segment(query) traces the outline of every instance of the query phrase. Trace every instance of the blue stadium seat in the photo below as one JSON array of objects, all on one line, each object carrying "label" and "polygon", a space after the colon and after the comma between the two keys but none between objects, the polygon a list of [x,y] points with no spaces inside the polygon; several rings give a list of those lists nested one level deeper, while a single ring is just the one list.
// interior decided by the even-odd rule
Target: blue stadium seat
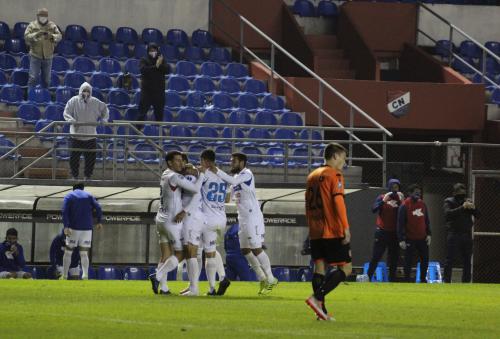
[{"label": "blue stadium seat", "polygon": [[329,17],[337,17],[338,15],[338,9],[336,4],[331,1],[330,1],[323,0],[318,3],[317,12],[318,16]]},{"label": "blue stadium seat", "polygon": [[64,86],[67,86],[75,89],[79,89],[81,85],[85,82],[85,77],[83,73],[75,71],[68,71],[64,77],[64,81],[63,82]]},{"label": "blue stadium seat", "polygon": [[[451,63],[452,68],[459,72],[463,74],[473,74],[477,72],[470,66],[476,67],[474,68],[478,68],[476,64],[472,58],[468,57],[463,57],[464,62],[462,61],[457,58],[453,59],[452,64]],[[466,62],[472,66],[467,65],[465,62]]]},{"label": "blue stadium seat", "polygon": [[142,75],[141,74],[140,69],[140,60],[132,58],[131,58],[126,61],[124,66],[125,70],[125,73],[135,74],[133,75],[138,76]]},{"label": "blue stadium seat", "polygon": [[228,63],[226,67],[227,72],[227,76],[230,77],[236,78],[239,80],[247,80],[252,78],[249,75],[247,66],[243,64],[234,62],[232,63]]},{"label": "blue stadium seat", "polygon": [[148,44],[151,43],[155,43],[159,45],[162,44],[163,40],[163,36],[162,32],[158,29],[154,28],[144,28],[141,35],[142,39],[143,42]]},{"label": "blue stadium seat", "polygon": [[31,124],[35,124],[41,117],[41,113],[37,105],[31,104],[23,104],[19,106],[17,113],[17,117],[23,120],[24,123]]},{"label": "blue stadium seat", "polygon": [[437,55],[441,56],[443,58],[449,58],[450,56],[450,47],[452,52],[456,49],[454,45],[448,40],[438,40],[435,45],[434,49],[434,53]]},{"label": "blue stadium seat", "polygon": [[480,57],[482,52],[478,46],[473,42],[469,40],[465,40],[460,43],[459,48],[459,54],[464,57],[472,58],[476,58],[476,59]]},{"label": "blue stadium seat", "polygon": [[217,131],[214,127],[206,126],[199,126],[195,131],[195,136],[199,138],[204,143],[209,145],[219,143],[215,140],[207,140],[207,138],[214,138],[214,139],[219,137],[219,135]]},{"label": "blue stadium seat", "polygon": [[90,79],[90,85],[101,90],[106,91],[110,90],[113,86],[113,83],[111,77],[106,73],[99,72],[92,74],[92,75]]},{"label": "blue stadium seat", "polygon": [[247,112],[243,111],[233,111],[235,112],[231,112],[228,118],[228,123],[231,124],[248,124],[248,125],[252,124],[252,120],[250,116]]},{"label": "blue stadium seat", "polygon": [[57,45],[55,49],[56,53],[67,58],[72,58],[76,57],[77,53],[77,51],[76,46],[74,41],[63,39]]},{"label": "blue stadium seat", "polygon": [[142,268],[134,267],[127,267],[124,272],[124,280],[146,280],[146,274]]},{"label": "blue stadium seat", "polygon": [[110,44],[113,40],[113,34],[110,28],[105,26],[93,26],[90,33],[91,39],[92,40],[101,43]]},{"label": "blue stadium seat", "polygon": [[495,88],[492,93],[491,96],[491,102],[497,105],[500,105],[500,88]]},{"label": "blue stadium seat", "polygon": [[189,45],[189,40],[187,35],[183,30],[179,29],[171,29],[167,32],[166,39],[167,44],[179,47],[185,47]]},{"label": "blue stadium seat", "polygon": [[12,84],[8,84],[3,86],[1,90],[0,101],[10,105],[19,105],[23,102],[24,94],[24,90],[19,86]]},{"label": "blue stadium seat", "polygon": [[142,160],[145,164],[159,163],[158,151],[155,147],[148,143],[141,143],[136,145],[134,154],[138,159]]},{"label": "blue stadium seat", "polygon": [[174,150],[176,151],[183,152],[183,147],[179,145],[170,143],[171,142],[167,140],[165,144],[163,146],[163,150],[167,153]]},{"label": "blue stadium seat", "polygon": [[[97,134],[101,134],[99,135],[106,134],[113,134],[113,131],[111,127],[109,126],[98,125],[97,127],[96,125],[96,130]],[[116,111],[116,109],[114,108],[109,107],[110,115],[111,116],[112,109]]]},{"label": "blue stadium seat", "polygon": [[[3,156],[13,148],[15,147],[15,144],[13,142],[6,138],[0,138],[0,156]],[[12,154],[7,157],[10,159],[15,159],[16,155]]]},{"label": "blue stadium seat", "polygon": [[98,60],[102,58],[104,54],[104,50],[100,42],[95,41],[91,40],[86,40],[83,45],[83,54],[88,57],[95,60]]},{"label": "blue stadium seat", "polygon": [[200,119],[198,115],[195,110],[189,109],[182,109],[178,112],[176,120],[178,122],[184,122],[199,123]]},{"label": "blue stadium seat", "polygon": [[0,40],[5,40],[9,38],[10,38],[11,33],[8,24],[2,21],[0,21]]},{"label": "blue stadium seat", "polygon": [[291,280],[290,273],[290,269],[286,267],[276,267],[272,269],[273,275],[281,282],[290,282]]},{"label": "blue stadium seat", "polygon": [[61,85],[59,77],[55,71],[51,71],[51,74],[49,88],[51,90],[55,90]]},{"label": "blue stadium seat", "polygon": [[194,31],[193,32],[191,38],[191,43],[195,46],[203,48],[210,48],[214,46],[214,42],[211,33],[205,30],[198,29]]},{"label": "blue stadium seat", "polygon": [[137,43],[134,45],[134,49],[133,54],[134,58],[139,59],[144,58],[142,57],[147,57],[147,45],[143,43]]},{"label": "blue stadium seat", "polygon": [[122,120],[122,116],[120,112],[117,108],[113,107],[109,107],[109,120],[110,122]]},{"label": "blue stadium seat", "polygon": [[267,155],[272,156],[267,158],[264,160],[269,163],[272,166],[282,166],[284,163],[285,150],[281,147],[269,147],[267,151]]},{"label": "blue stadium seat", "polygon": [[127,59],[129,56],[129,50],[127,45],[122,43],[117,42],[113,42],[109,45],[109,49],[110,57],[119,60],[123,61]]},{"label": "blue stadium seat", "polygon": [[[52,123],[52,121],[44,119],[39,119],[35,124],[35,131],[38,135],[38,133],[43,133],[48,132],[46,133],[53,132],[54,132],[54,128],[52,125],[51,127],[46,129],[42,132],[41,131],[47,126]],[[39,136],[39,138],[43,141],[47,141],[52,140],[55,138],[51,136]]]},{"label": "blue stadium seat", "polygon": [[245,146],[241,148],[241,152],[247,155],[248,163],[252,166],[258,166],[262,165],[262,152],[257,147],[253,146]]},{"label": "blue stadium seat", "polygon": [[300,268],[297,274],[297,276],[298,280],[304,282],[308,282],[312,280],[313,271],[309,268]]},{"label": "blue stadium seat", "polygon": [[19,69],[16,69],[12,72],[10,81],[14,84],[24,88],[26,88],[28,83],[29,75],[28,71]]},{"label": "blue stadium seat", "polygon": [[234,105],[232,98],[228,94],[224,93],[217,93],[213,96],[212,100],[214,107],[221,110],[232,110]]},{"label": "blue stadium seat", "polygon": [[257,97],[253,94],[241,94],[243,95],[239,95],[237,101],[237,105],[240,109],[244,109],[248,111],[256,111],[259,107],[259,102]]},{"label": "blue stadium seat", "polygon": [[17,68],[17,62],[14,56],[4,53],[0,53],[0,69],[6,72],[10,72],[16,68]]},{"label": "blue stadium seat", "polygon": [[8,83],[7,77],[4,71],[2,70],[0,70],[0,89],[6,84]]},{"label": "blue stadium seat", "polygon": [[138,35],[135,29],[134,29],[130,27],[119,27],[116,32],[115,36],[115,40],[118,42],[129,44],[136,44],[138,41]]},{"label": "blue stadium seat", "polygon": [[164,109],[163,113],[163,117],[162,121],[165,122],[173,122],[174,120],[172,112],[169,109],[165,108]]},{"label": "blue stadium seat", "polygon": [[61,56],[54,56],[52,62],[52,71],[54,71],[59,75],[63,75],[70,69],[70,65],[66,58]]},{"label": "blue stadium seat", "polygon": [[271,137],[271,135],[268,129],[260,128],[250,128],[248,135],[248,138],[255,139],[270,139]]},{"label": "blue stadium seat", "polygon": [[54,104],[52,104],[47,106],[45,111],[44,114],[44,118],[48,120],[55,121],[64,121],[63,113],[64,111],[64,107],[60,105]]},{"label": "blue stadium seat", "polygon": [[167,90],[166,92],[165,90],[165,106],[174,109],[178,108],[182,106],[182,100],[178,92],[174,91]]},{"label": "blue stadium seat", "polygon": [[222,132],[222,137],[225,138],[236,138],[238,139],[245,138],[245,133],[243,128],[238,128],[224,127],[223,131]]},{"label": "blue stadium seat", "polygon": [[93,88],[92,91],[92,96],[98,99],[103,102],[107,102],[106,101],[103,94],[100,89],[96,88]]},{"label": "blue stadium seat", "polygon": [[64,87],[59,87],[56,89],[55,96],[55,102],[59,104],[65,105],[69,99],[70,99],[77,93],[76,90],[75,90],[70,87],[62,86]]},{"label": "blue stadium seat", "polygon": [[303,120],[300,114],[293,112],[286,112],[281,116],[280,123],[281,125],[290,126],[303,126],[304,124]]},{"label": "blue stadium seat", "polygon": [[297,0],[294,2],[293,9],[293,13],[298,15],[302,17],[312,17],[316,16],[316,11],[313,3],[308,0]]},{"label": "blue stadium seat", "polygon": [[[427,273],[426,278],[428,283],[442,283],[442,277],[441,272],[440,263],[435,261],[429,261]],[[420,262],[417,263],[416,272],[416,282],[419,283],[421,282],[420,277]]]},{"label": "blue stadium seat", "polygon": [[250,79],[244,82],[244,92],[247,92],[255,94],[255,95],[264,94],[267,92],[267,87],[265,83],[263,81],[254,79]]},{"label": "blue stadium seat", "polygon": [[215,147],[216,159],[217,163],[219,163],[223,165],[229,165],[232,151],[232,147],[225,145],[222,145]]},{"label": "blue stadium seat", "polygon": [[[289,166],[294,167],[306,167],[308,163],[309,159],[308,160],[309,153],[308,148],[295,148],[292,153],[293,157],[289,162]],[[312,161],[314,161],[313,158]]]},{"label": "blue stadium seat", "polygon": [[485,43],[485,47],[491,51],[498,56],[500,56],[500,42],[494,41],[489,41]]},{"label": "blue stadium seat", "polygon": [[70,156],[70,152],[68,149],[72,147],[68,141],[68,140],[57,140],[56,143],[55,147],[56,151],[56,156],[58,160],[62,160],[64,161],[69,160]]},{"label": "blue stadium seat", "polygon": [[[372,277],[371,282],[388,282],[388,270],[387,266],[385,262],[378,262],[378,264]],[[369,264],[368,262],[363,265],[363,274],[367,274],[369,268]]]},{"label": "blue stadium seat", "polygon": [[139,112],[138,108],[130,107],[125,110],[124,120],[129,121],[138,121],[138,118]]},{"label": "blue stadium seat", "polygon": [[16,22],[11,33],[13,38],[19,38],[23,39],[24,38],[24,34],[26,29],[29,24],[28,22]]},{"label": "blue stadium seat", "polygon": [[194,90],[200,91],[206,93],[212,93],[216,91],[216,87],[214,83],[210,77],[203,76],[195,79],[193,83]]},{"label": "blue stadium seat", "polygon": [[231,62],[231,55],[227,48],[221,47],[211,47],[210,51],[208,56],[209,60],[220,64],[225,64]]},{"label": "blue stadium seat", "polygon": [[88,35],[86,30],[83,26],[74,24],[70,25],[68,25],[65,30],[64,39],[69,40],[75,42],[83,42],[88,39]]},{"label": "blue stadium seat", "polygon": [[[192,137],[192,133],[190,129],[184,126],[175,125],[170,127],[170,136],[173,137]],[[189,144],[191,140],[177,140],[174,142],[181,144]]]},{"label": "blue stadium seat", "polygon": [[197,143],[196,144],[190,145],[188,148],[187,152],[192,154],[188,154],[188,158],[189,162],[193,164],[198,165],[200,161],[199,154],[204,151],[206,147],[204,145]]},{"label": "blue stadium seat", "polygon": [[277,128],[275,131],[274,139],[285,139],[289,140],[296,139],[297,137],[296,133],[294,130],[281,128]]},{"label": "blue stadium seat", "polygon": [[230,78],[222,78],[219,84],[220,91],[225,92],[232,94],[236,94],[241,92],[241,88],[239,83],[236,79]]},{"label": "blue stadium seat", "polygon": [[181,59],[180,53],[178,47],[170,45],[165,44],[160,46],[160,51],[162,55],[163,55],[167,62],[175,62]]},{"label": "blue stadium seat", "polygon": [[116,82],[116,86],[127,90],[135,91],[139,89],[140,84],[135,75],[131,74],[129,74],[131,81],[130,88],[125,88],[124,82],[124,74],[120,74],[117,78]]},{"label": "blue stadium seat", "polygon": [[19,56],[24,54],[28,52],[27,46],[26,45],[24,39],[12,38],[10,38],[5,41],[4,47],[5,51],[13,55]]},{"label": "blue stadium seat", "polygon": [[202,122],[205,123],[210,123],[215,124],[222,125],[226,123],[226,119],[223,113],[219,111],[215,110],[208,110],[206,111],[205,111],[202,118]]},{"label": "blue stadium seat", "polygon": [[279,112],[283,112],[287,111],[284,107],[284,100],[280,97],[272,95],[268,95],[264,97],[262,104],[263,108]]},{"label": "blue stadium seat", "polygon": [[116,59],[106,57],[99,60],[99,71],[108,73],[109,75],[113,76],[117,76],[121,71],[121,67],[119,61],[115,60]]},{"label": "blue stadium seat", "polygon": [[190,79],[194,79],[198,74],[198,71],[194,63],[193,63],[189,61],[178,61],[176,64],[176,74],[183,76]]},{"label": "blue stadium seat", "polygon": [[123,278],[121,270],[115,267],[111,266],[100,266],[98,270],[97,279],[102,280],[122,280]]},{"label": "blue stadium seat", "polygon": [[30,88],[28,92],[28,101],[34,103],[38,104],[43,105],[49,104],[51,102],[51,98],[49,90],[45,88],[37,87]]},{"label": "blue stadium seat", "polygon": [[90,58],[83,56],[78,56],[80,57],[76,57],[73,61],[73,65],[72,66],[73,70],[80,72],[86,75],[90,75],[97,70],[96,69],[94,62]]},{"label": "blue stadium seat", "polygon": [[220,64],[213,62],[206,62],[202,63],[200,71],[201,75],[204,75],[213,78],[219,78],[224,75],[223,74],[223,70]]},{"label": "blue stadium seat", "polygon": [[266,111],[261,111],[256,114],[255,119],[255,124],[258,125],[277,125],[277,120],[274,114],[270,112]]},{"label": "blue stadium seat", "polygon": [[312,140],[321,141],[324,139],[323,138],[320,131],[314,130],[310,130],[304,129],[299,132],[299,139],[304,140]]},{"label": "blue stadium seat", "polygon": [[156,125],[144,125],[144,127],[142,131],[144,135],[149,136],[160,136],[160,132],[161,130],[160,126]]},{"label": "blue stadium seat", "polygon": [[205,95],[202,92],[196,91],[192,92],[190,92],[187,96],[187,106],[193,108],[201,108],[205,107],[206,101]]},{"label": "blue stadium seat", "polygon": [[109,105],[112,105],[121,108],[126,108],[128,107],[130,103],[130,99],[127,91],[126,91],[122,89],[114,88],[109,91],[108,96],[108,101]]},{"label": "blue stadium seat", "polygon": [[185,93],[191,89],[190,86],[188,79],[182,76],[170,76],[168,80],[167,87],[168,90],[176,91],[180,93]]},{"label": "blue stadium seat", "polygon": [[[500,66],[498,62],[493,57],[487,56],[486,58],[485,67],[486,73],[495,74],[495,75],[500,73]],[[482,63],[482,58],[479,59],[479,65],[481,65],[476,68],[479,68],[481,70],[483,62]]]},{"label": "blue stadium seat", "polygon": [[19,65],[20,69],[27,70],[29,70],[30,66],[30,55],[28,54],[24,54],[20,59]]}]

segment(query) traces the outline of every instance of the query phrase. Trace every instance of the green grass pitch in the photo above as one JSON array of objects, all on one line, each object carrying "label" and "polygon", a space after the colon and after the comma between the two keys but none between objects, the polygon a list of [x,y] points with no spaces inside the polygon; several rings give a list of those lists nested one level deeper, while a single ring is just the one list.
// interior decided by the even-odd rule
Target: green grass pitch
[{"label": "green grass pitch", "polygon": [[[500,285],[389,284],[354,283],[342,284],[327,297],[327,305],[336,318],[336,322],[321,322],[316,320],[311,310],[303,302],[312,289],[309,283],[281,283],[269,296],[261,297],[256,295],[258,288],[257,283],[233,282],[224,297],[189,297],[153,295],[148,281],[88,281],[2,280],[0,284],[0,338],[239,338],[437,338],[500,338]],[[185,286],[186,282],[169,282],[170,287],[175,293]],[[204,292],[207,287],[206,282],[202,282],[200,288]]]}]

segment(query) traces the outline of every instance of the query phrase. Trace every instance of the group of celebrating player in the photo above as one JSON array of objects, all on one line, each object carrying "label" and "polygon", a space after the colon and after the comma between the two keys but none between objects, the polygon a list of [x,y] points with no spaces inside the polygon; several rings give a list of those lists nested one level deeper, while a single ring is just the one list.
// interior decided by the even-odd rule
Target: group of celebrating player
[{"label": "group of celebrating player", "polygon": [[[265,231],[263,215],[255,192],[255,179],[250,169],[246,168],[247,158],[245,154],[233,153],[231,157],[231,171],[234,176],[229,175],[215,166],[217,156],[213,150],[207,149],[200,154],[200,166],[196,167],[189,163],[186,155],[178,151],[171,151],[166,154],[167,169],[163,172],[160,183],[160,202],[156,218],[156,223],[161,255],[156,271],[150,278],[154,294],[171,294],[167,283],[168,273],[176,269],[182,260],[186,260],[189,287],[179,293],[183,296],[196,296],[200,294],[198,283],[201,270],[201,253],[205,252],[205,267],[209,288],[207,295],[223,295],[231,283],[226,277],[222,259],[216,248],[218,236],[225,228],[226,224],[225,204],[227,187],[231,185],[231,197],[237,206],[240,230],[239,235],[241,251],[254,271],[260,283],[259,294],[268,294],[279,282],[273,275],[269,258],[262,247]],[[219,277],[219,285],[216,291],[216,273]]]}]

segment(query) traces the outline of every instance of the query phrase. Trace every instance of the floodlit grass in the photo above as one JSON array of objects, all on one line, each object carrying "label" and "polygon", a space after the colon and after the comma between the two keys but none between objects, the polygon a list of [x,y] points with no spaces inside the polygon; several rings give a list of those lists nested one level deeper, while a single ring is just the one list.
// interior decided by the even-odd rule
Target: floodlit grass
[{"label": "floodlit grass", "polygon": [[[316,338],[410,338],[500,338],[500,285],[449,285],[349,283],[340,285],[327,299],[327,305],[336,318],[337,322],[319,322],[303,301],[310,293],[310,283],[281,283],[271,295],[264,297],[257,297],[258,283],[232,283],[225,297],[189,297],[153,295],[148,281],[90,281],[4,280],[0,283],[0,338],[122,338],[126,337],[143,338],[288,338],[293,337]],[[170,282],[172,291],[178,291],[185,286],[186,282]],[[206,282],[200,285],[202,291],[207,288]]]}]

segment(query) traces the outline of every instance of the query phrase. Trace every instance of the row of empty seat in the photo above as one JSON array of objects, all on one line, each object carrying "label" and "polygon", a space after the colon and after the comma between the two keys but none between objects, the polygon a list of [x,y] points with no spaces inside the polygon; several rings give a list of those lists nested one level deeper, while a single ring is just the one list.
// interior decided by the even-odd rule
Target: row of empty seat
[{"label": "row of empty seat", "polygon": [[337,6],[334,2],[327,0],[321,0],[318,4],[316,8],[311,0],[296,0],[293,5],[292,9],[294,14],[296,14],[302,17],[336,17],[338,14],[338,10]]}]

